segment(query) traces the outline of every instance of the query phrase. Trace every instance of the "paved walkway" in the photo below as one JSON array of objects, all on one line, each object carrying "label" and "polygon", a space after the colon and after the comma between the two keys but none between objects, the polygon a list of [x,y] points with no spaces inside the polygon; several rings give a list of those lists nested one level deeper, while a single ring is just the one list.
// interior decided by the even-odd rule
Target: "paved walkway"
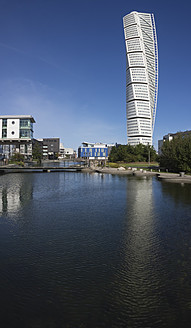
[{"label": "paved walkway", "polygon": [[180,174],[168,173],[162,173],[150,171],[142,170],[135,170],[131,169],[125,170],[118,168],[111,168],[105,167],[103,168],[93,167],[91,168],[86,168],[82,169],[82,172],[87,172],[91,173],[95,172],[104,174],[108,174],[127,175],[133,175],[138,177],[145,176],[157,176],[158,179],[162,181],[178,183],[191,183],[191,175],[188,175],[180,176]]}]

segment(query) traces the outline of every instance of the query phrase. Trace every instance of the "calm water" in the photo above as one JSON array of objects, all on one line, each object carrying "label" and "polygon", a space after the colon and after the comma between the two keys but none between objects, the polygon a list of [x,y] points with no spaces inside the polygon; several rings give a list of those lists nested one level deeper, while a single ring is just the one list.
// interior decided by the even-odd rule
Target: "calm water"
[{"label": "calm water", "polygon": [[0,176],[0,309],[1,327],[35,327],[64,327],[68,328],[111,327],[149,328],[162,327],[190,327],[191,313],[191,185],[182,185],[163,183],[153,179],[137,179],[133,177],[61,172],[63,173],[9,174]]}]

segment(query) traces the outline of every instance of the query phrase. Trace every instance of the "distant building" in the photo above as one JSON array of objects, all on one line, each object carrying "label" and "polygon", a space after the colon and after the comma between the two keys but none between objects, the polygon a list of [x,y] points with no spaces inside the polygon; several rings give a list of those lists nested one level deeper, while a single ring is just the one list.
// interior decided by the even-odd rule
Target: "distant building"
[{"label": "distant building", "polygon": [[70,158],[74,157],[75,153],[74,149],[72,148],[65,148],[64,147],[65,157],[69,157]]},{"label": "distant building", "polygon": [[59,157],[57,158],[62,159],[64,158],[64,147],[63,143],[60,143],[59,153]]},{"label": "distant building", "polygon": [[32,151],[35,140],[33,137],[33,124],[35,122],[34,118],[30,115],[0,115],[0,152],[1,158],[5,158],[8,159],[16,153],[22,154],[27,158],[32,158]]},{"label": "distant building", "polygon": [[108,156],[111,149],[114,145],[114,144],[97,143],[93,143],[83,142],[81,147],[78,148],[78,157],[80,158],[92,160],[98,159],[96,160],[103,160],[108,159]]},{"label": "distant building", "polygon": [[43,154],[43,158],[46,159],[57,159],[59,154],[60,146],[60,139],[58,138],[42,138],[44,139],[39,139],[37,140],[42,142]]},{"label": "distant building", "polygon": [[189,135],[191,135],[191,130],[187,130],[187,131],[172,133],[168,133],[167,135],[163,136],[163,139],[162,140],[158,140],[158,154],[161,155],[162,153],[162,146],[165,141],[170,141],[177,137],[177,136],[181,136],[183,137]]},{"label": "distant building", "polygon": [[161,155],[162,154],[162,150],[163,140],[158,140],[158,155]]},{"label": "distant building", "polygon": [[73,148],[69,148],[63,147],[65,146],[61,143],[60,142],[59,158],[60,159],[69,158],[71,159],[76,158],[76,152]]}]

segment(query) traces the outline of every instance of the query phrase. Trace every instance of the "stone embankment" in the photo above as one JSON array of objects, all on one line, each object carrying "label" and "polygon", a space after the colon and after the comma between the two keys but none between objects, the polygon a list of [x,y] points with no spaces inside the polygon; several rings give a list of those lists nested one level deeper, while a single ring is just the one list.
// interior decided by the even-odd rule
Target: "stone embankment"
[{"label": "stone embankment", "polygon": [[84,168],[83,167],[82,172],[96,173],[95,172],[103,174],[108,174],[127,175],[132,175],[137,177],[141,177],[145,176],[149,177],[150,176],[157,176],[158,180],[167,182],[176,183],[191,183],[191,176],[189,175],[185,175],[183,171],[178,174],[170,173],[161,173],[152,171],[147,171],[142,169],[132,168],[125,169],[124,167],[114,168],[110,168],[106,167],[102,168],[94,167],[90,167],[92,168]]},{"label": "stone embankment", "polygon": [[82,172],[93,172],[91,173],[95,172],[105,174],[109,174],[126,175],[143,176],[152,176],[158,174],[155,172],[148,171],[141,169],[138,172],[137,168],[132,168],[126,169],[123,167],[116,168],[106,167],[101,168],[97,167],[92,167],[90,168],[86,168],[82,169]]},{"label": "stone embankment", "polygon": [[182,174],[182,172],[178,173],[180,174],[168,173],[162,173],[158,175],[158,180],[167,182],[176,183],[191,183],[191,177],[190,175],[186,175]]},{"label": "stone embankment", "polygon": [[96,172],[101,173],[113,174],[128,175],[132,175],[133,172],[131,170],[127,170],[124,168],[113,168],[103,167],[105,168],[100,168],[96,169]]}]

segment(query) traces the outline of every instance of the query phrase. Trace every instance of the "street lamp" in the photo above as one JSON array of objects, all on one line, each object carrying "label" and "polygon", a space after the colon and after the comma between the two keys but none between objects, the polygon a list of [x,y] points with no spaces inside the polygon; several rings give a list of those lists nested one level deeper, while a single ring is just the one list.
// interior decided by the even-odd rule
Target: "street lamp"
[{"label": "street lamp", "polygon": [[148,161],[150,167],[150,146],[148,142]]}]

